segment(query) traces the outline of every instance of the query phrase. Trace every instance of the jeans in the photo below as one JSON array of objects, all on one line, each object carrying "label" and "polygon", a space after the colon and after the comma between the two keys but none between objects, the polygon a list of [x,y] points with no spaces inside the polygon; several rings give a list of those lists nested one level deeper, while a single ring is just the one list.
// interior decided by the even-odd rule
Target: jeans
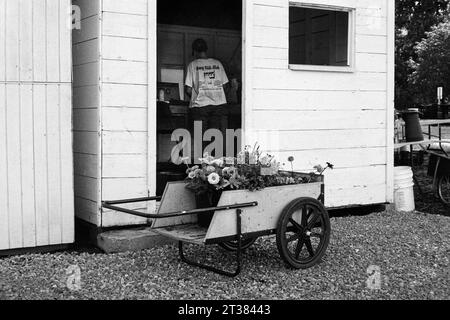
[{"label": "jeans", "polygon": [[[191,109],[192,131],[190,132],[194,132],[194,122],[198,121],[202,122],[202,135],[204,136],[205,132],[210,129],[214,129],[219,130],[222,134],[223,139],[225,140],[226,131],[228,124],[228,118],[226,114],[226,109],[227,105],[223,105],[215,106],[212,105],[203,107]],[[203,150],[212,142],[203,141],[202,146]]]},{"label": "jeans", "polygon": [[209,129],[217,129],[221,131],[225,129],[224,122],[226,127],[226,119],[224,111],[225,105],[218,106],[207,106],[199,108],[194,108],[191,110],[192,120],[193,122],[198,121],[202,121],[203,134]]}]

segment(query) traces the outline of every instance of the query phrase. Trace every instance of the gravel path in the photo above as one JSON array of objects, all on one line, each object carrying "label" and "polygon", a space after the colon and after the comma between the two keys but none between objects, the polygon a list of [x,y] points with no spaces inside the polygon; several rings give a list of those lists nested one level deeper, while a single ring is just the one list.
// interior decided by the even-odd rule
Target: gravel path
[{"label": "gravel path", "polygon": [[[439,215],[389,213],[385,212],[362,217],[332,218],[333,234],[331,244],[323,263],[312,269],[304,271],[287,270],[278,255],[274,238],[262,238],[245,255],[244,272],[237,279],[230,279],[179,263],[176,247],[170,246],[140,252],[109,255],[81,253],[67,253],[20,256],[0,259],[0,299],[450,299],[450,227],[449,218]],[[74,265],[81,269],[81,291],[72,291],[67,288],[67,268]],[[371,265],[378,267],[381,273],[381,290],[367,289],[368,269]],[[216,261],[224,261],[227,255],[220,249],[211,246],[208,250],[206,258],[214,256]],[[196,255],[201,258],[203,251]]]}]

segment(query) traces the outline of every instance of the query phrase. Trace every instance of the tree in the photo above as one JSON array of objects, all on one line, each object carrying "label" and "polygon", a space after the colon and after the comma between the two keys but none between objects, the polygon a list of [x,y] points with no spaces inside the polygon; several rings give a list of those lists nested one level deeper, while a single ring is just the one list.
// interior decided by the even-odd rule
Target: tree
[{"label": "tree", "polygon": [[426,36],[426,32],[430,31],[433,26],[443,21],[443,18],[448,11],[450,0],[396,0],[396,105],[397,109],[403,109],[410,106],[414,103],[413,96],[414,91],[409,85],[408,80],[415,70],[413,62],[417,60],[418,58],[415,48],[417,44]]},{"label": "tree", "polygon": [[[436,88],[441,85],[450,89],[450,14],[443,22],[433,28],[422,41],[417,44],[416,49],[417,58],[416,62],[412,64],[414,71],[409,80],[410,87],[415,89],[415,94],[420,103],[428,103],[436,101]],[[450,97],[448,90],[447,91],[446,98]]]}]

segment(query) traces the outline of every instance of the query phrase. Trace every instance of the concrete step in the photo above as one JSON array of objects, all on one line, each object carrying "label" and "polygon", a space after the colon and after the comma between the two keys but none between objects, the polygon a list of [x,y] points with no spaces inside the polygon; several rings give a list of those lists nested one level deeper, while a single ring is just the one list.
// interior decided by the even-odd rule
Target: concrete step
[{"label": "concrete step", "polygon": [[156,247],[175,243],[175,241],[159,235],[157,234],[149,228],[141,228],[137,229],[114,230],[101,233],[97,235],[97,246],[106,253],[115,253],[135,251],[139,251]]}]

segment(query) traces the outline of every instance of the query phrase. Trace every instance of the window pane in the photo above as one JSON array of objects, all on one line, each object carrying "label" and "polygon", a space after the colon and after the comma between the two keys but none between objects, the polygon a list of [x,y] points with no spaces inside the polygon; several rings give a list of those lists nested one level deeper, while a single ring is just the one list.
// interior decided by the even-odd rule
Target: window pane
[{"label": "window pane", "polygon": [[292,6],[290,10],[289,20],[290,24],[289,35],[289,64],[319,65],[326,66],[349,66],[348,53],[349,12],[322,10],[305,8]]}]

